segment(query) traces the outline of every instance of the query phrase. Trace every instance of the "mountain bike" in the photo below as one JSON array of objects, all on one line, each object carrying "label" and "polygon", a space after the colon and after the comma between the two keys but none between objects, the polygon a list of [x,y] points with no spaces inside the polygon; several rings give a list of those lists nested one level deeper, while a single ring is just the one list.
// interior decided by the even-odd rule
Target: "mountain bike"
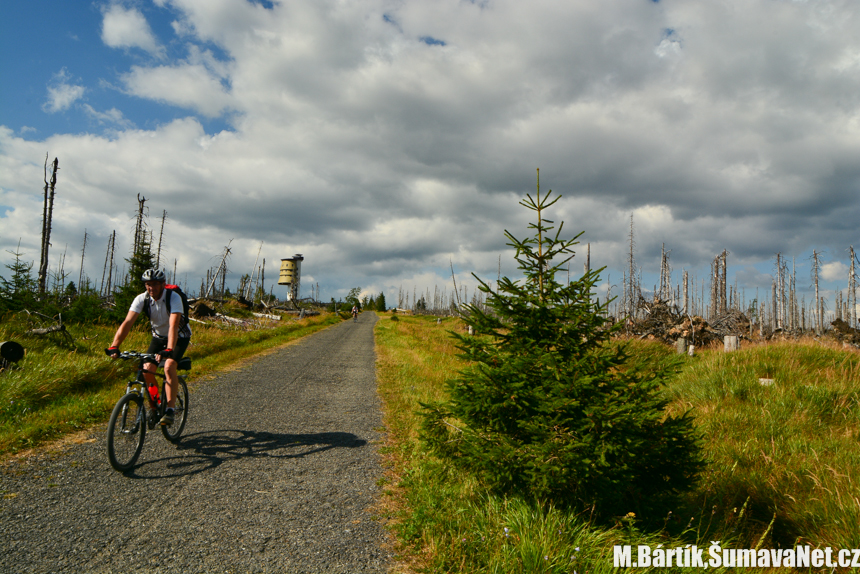
[{"label": "mountain bike", "polygon": [[[148,386],[144,378],[144,362],[157,363],[156,355],[129,351],[118,354],[119,359],[139,359],[139,364],[136,378],[127,384],[126,393],[117,403],[112,412],[107,432],[107,453],[111,466],[118,471],[127,471],[133,467],[141,453],[147,429],[152,431],[168,409],[165,391],[166,379],[165,374],[152,373],[162,379],[161,385]],[[179,374],[174,411],[174,422],[169,426],[161,426],[161,431],[167,440],[174,443],[178,442],[187,420],[189,400],[185,376]],[[186,357],[178,361],[178,371],[191,370],[191,359]]]}]

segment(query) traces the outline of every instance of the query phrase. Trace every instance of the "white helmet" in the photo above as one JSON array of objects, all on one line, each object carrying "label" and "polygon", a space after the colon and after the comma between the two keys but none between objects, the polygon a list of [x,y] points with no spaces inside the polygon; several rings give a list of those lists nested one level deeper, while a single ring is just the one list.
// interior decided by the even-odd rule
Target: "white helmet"
[{"label": "white helmet", "polygon": [[148,269],[144,271],[141,277],[142,281],[146,282],[151,281],[166,282],[165,274],[161,270],[155,269]]}]

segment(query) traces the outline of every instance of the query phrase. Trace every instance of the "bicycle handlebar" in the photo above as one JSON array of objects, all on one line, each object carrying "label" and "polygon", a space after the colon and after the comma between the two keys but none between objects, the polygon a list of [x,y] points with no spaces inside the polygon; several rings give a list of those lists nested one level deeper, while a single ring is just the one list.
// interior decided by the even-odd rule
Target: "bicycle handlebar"
[{"label": "bicycle handlebar", "polygon": [[116,355],[111,355],[106,348],[106,353],[110,356],[122,359],[140,359],[149,360],[152,362],[157,363],[158,362],[156,358],[157,355],[153,354],[142,353],[134,351],[125,351],[121,352]]}]

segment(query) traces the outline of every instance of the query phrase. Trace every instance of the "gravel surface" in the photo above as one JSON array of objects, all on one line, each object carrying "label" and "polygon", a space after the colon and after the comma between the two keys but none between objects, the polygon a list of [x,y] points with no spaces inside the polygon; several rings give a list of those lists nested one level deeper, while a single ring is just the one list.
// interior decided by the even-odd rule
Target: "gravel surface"
[{"label": "gravel surface", "polygon": [[381,438],[381,409],[376,389],[373,331],[376,315],[364,312],[357,323],[345,321],[208,382],[191,386],[189,419],[179,446],[170,445],[157,430],[148,432],[138,465],[126,475],[112,470],[107,460],[103,426],[69,449],[13,461],[0,468],[0,573],[56,572],[205,572],[374,573],[386,571],[392,561],[384,549],[385,531],[369,510],[380,492],[377,482],[382,475],[377,448]]}]

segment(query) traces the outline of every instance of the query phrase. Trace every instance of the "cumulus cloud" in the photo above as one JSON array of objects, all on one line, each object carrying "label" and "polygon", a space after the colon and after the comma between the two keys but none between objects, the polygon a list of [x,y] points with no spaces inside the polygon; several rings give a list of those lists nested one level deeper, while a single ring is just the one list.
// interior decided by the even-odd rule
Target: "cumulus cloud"
[{"label": "cumulus cloud", "polygon": [[208,117],[219,116],[231,103],[231,98],[222,84],[221,79],[212,74],[204,65],[180,64],[175,66],[163,66],[148,68],[136,66],[122,77],[126,90],[131,94],[141,97],[155,100],[194,110]]},{"label": "cumulus cloud", "polygon": [[119,110],[115,108],[102,112],[96,110],[88,104],[84,104],[83,108],[86,114],[101,125],[108,125],[120,129],[129,129],[134,127],[134,123],[124,117],[123,113]]},{"label": "cumulus cloud", "polygon": [[[543,187],[565,195],[553,217],[592,243],[592,265],[624,269],[631,213],[634,218],[639,265],[658,270],[660,247],[665,242],[675,268],[706,268],[715,255],[727,248],[751,285],[768,286],[767,272],[752,267],[780,252],[799,256],[814,247],[840,252],[855,239],[853,224],[860,214],[860,75],[860,16],[844,2],[595,3],[583,2],[396,3],[380,0],[261,3],[157,0],[155,9],[170,11],[175,37],[158,40],[140,10],[115,3],[104,10],[102,39],[111,48],[140,48],[163,59],[153,62],[132,61],[113,79],[126,94],[180,109],[189,116],[136,128],[115,108],[105,113],[85,108],[94,119],[124,130],[110,136],[55,136],[39,144],[62,154],[63,175],[77,202],[107,221],[122,221],[140,192],[155,210],[168,209],[175,234],[183,236],[185,264],[199,276],[230,237],[251,254],[263,239],[271,258],[305,252],[306,267],[324,285],[361,286],[373,292],[410,280],[446,280],[452,260],[468,282],[468,271],[495,278],[502,253],[503,274],[515,272],[502,230],[524,236],[528,219],[516,199],[535,190],[535,168],[540,167]],[[7,165],[20,171],[39,154],[11,133],[0,134]],[[52,104],[57,109],[66,109],[84,93],[67,79]],[[26,189],[26,182],[4,174],[0,189]],[[182,48],[182,57],[169,59],[161,47],[169,41]],[[219,117],[229,129],[209,134],[203,126]],[[826,276],[839,276],[835,261]]]},{"label": "cumulus cloud", "polygon": [[113,48],[138,48],[157,56],[164,56],[164,49],[159,44],[143,14],[137,8],[127,8],[120,4],[113,4],[106,7],[103,12],[102,31],[101,38],[106,45]]},{"label": "cumulus cloud", "polygon": [[54,113],[67,110],[78,100],[82,98],[87,89],[83,86],[74,84],[69,82],[73,79],[64,67],[60,72],[56,73],[47,88],[48,94],[47,101],[43,104],[42,109],[49,113]]},{"label": "cumulus cloud", "polygon": [[821,265],[821,277],[827,281],[843,281],[847,283],[847,279],[849,274],[849,269],[847,265],[840,261],[828,262]]}]

